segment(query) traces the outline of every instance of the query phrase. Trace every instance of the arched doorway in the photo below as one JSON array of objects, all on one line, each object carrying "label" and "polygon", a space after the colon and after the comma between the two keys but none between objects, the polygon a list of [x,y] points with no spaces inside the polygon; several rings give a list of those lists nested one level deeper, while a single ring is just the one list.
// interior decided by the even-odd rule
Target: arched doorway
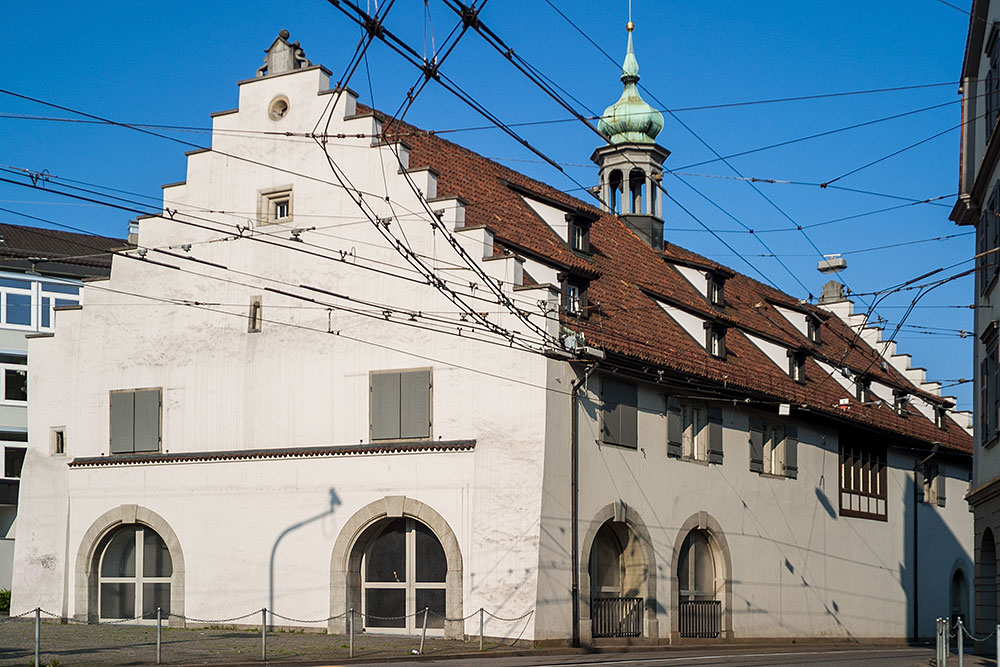
[{"label": "arched doorway", "polygon": [[361,566],[362,584],[362,618],[364,627],[372,631],[414,633],[423,626],[423,609],[428,609],[426,626],[430,632],[438,631],[443,634],[446,611],[446,586],[447,562],[442,544],[428,527],[412,518],[392,518],[378,522],[370,528],[362,539],[363,551]]},{"label": "arched doorway", "polygon": [[608,520],[602,524],[595,534],[590,551],[588,569],[590,588],[591,632],[593,638],[612,637],[638,637],[643,635],[644,626],[645,594],[650,571],[646,558],[643,540],[625,521]]},{"label": "arched doorway", "polygon": [[693,530],[687,534],[681,547],[677,560],[679,631],[681,637],[716,638],[721,634],[721,600],[718,599],[716,559],[707,533],[702,530]]},{"label": "arched doorway", "polygon": [[[446,638],[464,638],[465,631],[463,604],[463,560],[457,537],[446,520],[431,507],[417,500],[403,496],[387,496],[361,507],[344,523],[331,554],[329,633],[340,634],[346,633],[348,612],[353,608],[355,623],[363,622],[358,613],[367,613],[366,621],[389,623],[389,618],[413,614],[425,607],[451,620],[443,620],[443,633]],[[396,626],[371,626],[373,631],[403,633],[413,626],[399,625],[401,619],[394,619]],[[441,581],[440,553],[444,558],[444,577]],[[443,611],[436,604],[443,599]],[[428,626],[435,617],[429,613]],[[422,624],[422,614],[415,620]],[[439,624],[434,632],[441,633]]]},{"label": "arched doorway", "polygon": [[173,627],[184,627],[185,560],[177,536],[164,518],[146,507],[130,504],[116,507],[99,516],[91,525],[82,538],[76,559],[75,576],[76,588],[74,617],[80,621],[94,622],[143,616],[146,621],[155,623],[156,607],[160,608],[164,619]]},{"label": "arched doorway", "polygon": [[730,551],[721,527],[713,517],[705,512],[698,512],[687,519],[677,533],[671,577],[670,617],[672,641],[688,638],[732,638],[732,592],[731,579],[732,565]]},{"label": "arched doorway", "polygon": [[981,540],[979,558],[977,558],[975,587],[976,597],[976,628],[989,631],[996,627],[997,621],[997,560],[996,547],[993,534],[990,529],[986,529]]},{"label": "arched doorway", "polygon": [[950,619],[953,627],[959,619],[968,627],[968,585],[965,574],[962,569],[956,569],[951,580],[949,599],[950,599]]},{"label": "arched doorway", "polygon": [[170,613],[170,584],[173,568],[169,552],[162,538],[151,527],[140,525],[130,525],[117,528],[106,536],[98,550],[98,612],[100,621],[126,619],[139,617],[143,623],[155,623],[157,608],[161,610],[163,618],[168,618]]}]

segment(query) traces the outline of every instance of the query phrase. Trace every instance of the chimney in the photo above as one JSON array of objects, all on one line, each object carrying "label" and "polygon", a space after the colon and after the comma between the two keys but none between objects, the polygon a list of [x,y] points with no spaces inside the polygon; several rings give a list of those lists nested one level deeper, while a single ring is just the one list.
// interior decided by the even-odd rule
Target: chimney
[{"label": "chimney", "polygon": [[821,304],[829,304],[847,301],[844,290],[844,284],[835,280],[831,280],[823,285],[822,293],[817,301]]}]

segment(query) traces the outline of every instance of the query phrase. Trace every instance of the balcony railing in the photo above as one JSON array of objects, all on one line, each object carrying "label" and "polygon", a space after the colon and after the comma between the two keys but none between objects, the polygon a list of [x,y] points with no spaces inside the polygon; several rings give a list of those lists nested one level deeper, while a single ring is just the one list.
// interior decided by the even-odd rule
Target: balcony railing
[{"label": "balcony railing", "polygon": [[679,606],[679,633],[681,637],[702,638],[717,638],[721,633],[721,620],[722,610],[720,600],[697,600],[695,601],[680,601]]},{"label": "balcony railing", "polygon": [[635,637],[642,636],[643,608],[643,597],[603,597],[592,599],[592,634],[593,638],[610,637]]}]

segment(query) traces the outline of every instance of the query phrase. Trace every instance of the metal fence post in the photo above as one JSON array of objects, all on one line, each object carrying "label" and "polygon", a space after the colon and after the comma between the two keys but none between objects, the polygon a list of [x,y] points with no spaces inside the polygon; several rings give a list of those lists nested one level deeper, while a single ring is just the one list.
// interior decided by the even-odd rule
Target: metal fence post
[{"label": "metal fence post", "polygon": [[422,627],[421,638],[419,647],[418,654],[422,655],[423,653],[424,642],[426,633],[427,621],[429,611],[429,607],[425,607]]},{"label": "metal fence post", "polygon": [[34,617],[34,667],[40,667],[40,608],[36,607]]},{"label": "metal fence post", "polygon": [[936,657],[935,659],[936,667],[941,667],[943,662],[942,649],[942,625],[940,617],[936,619]]},{"label": "metal fence post", "polygon": [[349,612],[348,620],[349,638],[349,657],[354,658],[354,609],[350,607]]},{"label": "metal fence post", "polygon": [[481,607],[479,611],[479,650],[483,652],[484,644],[484,609]]},{"label": "metal fence post", "polygon": [[957,640],[958,662],[958,667],[964,667],[964,624],[961,617],[958,617],[957,622]]},{"label": "metal fence post", "polygon": [[266,631],[267,609],[266,607],[261,609],[261,660],[266,662]]},{"label": "metal fence post", "polygon": [[156,664],[161,664],[161,644],[162,622],[162,617],[161,608],[157,606],[157,618],[156,641]]}]

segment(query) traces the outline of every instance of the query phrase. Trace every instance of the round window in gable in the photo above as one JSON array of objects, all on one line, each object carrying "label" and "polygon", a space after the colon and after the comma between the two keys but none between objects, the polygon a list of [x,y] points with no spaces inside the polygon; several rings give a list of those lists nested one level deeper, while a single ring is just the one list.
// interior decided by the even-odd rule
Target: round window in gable
[{"label": "round window in gable", "polygon": [[279,121],[287,115],[289,108],[289,102],[287,98],[283,96],[278,96],[269,104],[268,114],[271,120],[275,121]]}]

